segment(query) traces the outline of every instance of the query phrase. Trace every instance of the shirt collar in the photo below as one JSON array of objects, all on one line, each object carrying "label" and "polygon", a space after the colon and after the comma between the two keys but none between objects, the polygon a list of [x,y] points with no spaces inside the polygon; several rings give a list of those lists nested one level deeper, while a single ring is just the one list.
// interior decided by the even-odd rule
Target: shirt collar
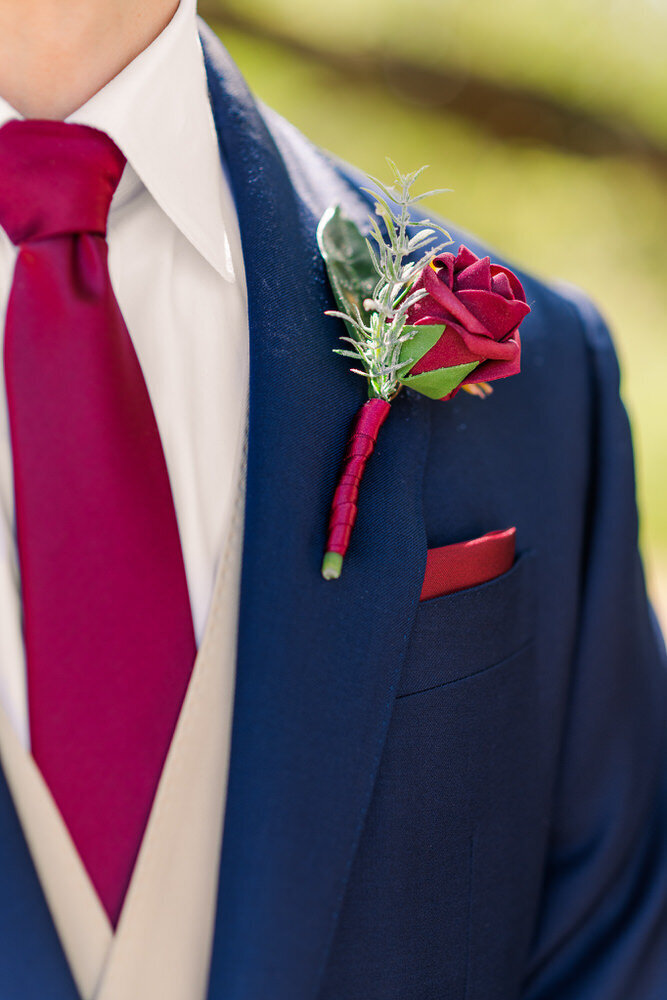
[{"label": "shirt collar", "polygon": [[[67,118],[68,122],[91,126],[107,133],[126,156],[128,162],[160,207],[197,250],[220,275],[231,281],[236,277],[229,238],[236,223],[232,197],[223,172],[215,127],[209,100],[203,54],[198,36],[194,0],[182,0],[172,19],[157,38],[103,88]],[[0,122],[19,116],[7,102],[0,98]],[[121,183],[126,192],[130,180],[127,176]]]}]

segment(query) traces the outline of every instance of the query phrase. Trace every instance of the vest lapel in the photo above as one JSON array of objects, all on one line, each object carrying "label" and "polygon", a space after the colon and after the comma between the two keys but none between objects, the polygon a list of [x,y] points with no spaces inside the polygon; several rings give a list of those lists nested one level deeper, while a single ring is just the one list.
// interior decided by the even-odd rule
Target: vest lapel
[{"label": "vest lapel", "polygon": [[[427,405],[405,393],[396,401],[367,471],[353,544],[340,581],[324,582],[319,575],[329,504],[352,417],[364,398],[364,385],[332,351],[340,330],[322,311],[333,306],[314,238],[318,216],[335,195],[333,171],[330,190],[311,194],[309,202],[298,196],[263,118],[232,61],[209,30],[201,26],[212,104],[223,157],[229,170],[241,228],[249,297],[250,335],[250,399],[247,495],[234,723],[217,918],[209,1000],[313,1000],[318,989],[387,730],[395,689],[423,577],[426,550],[421,507],[421,480],[428,438]],[[322,185],[323,161],[316,160],[314,186]]]}]

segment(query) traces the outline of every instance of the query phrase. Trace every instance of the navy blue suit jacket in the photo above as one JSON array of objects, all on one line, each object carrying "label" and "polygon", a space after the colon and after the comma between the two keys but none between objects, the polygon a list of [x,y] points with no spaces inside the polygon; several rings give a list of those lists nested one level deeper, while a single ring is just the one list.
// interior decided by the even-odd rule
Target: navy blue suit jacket
[{"label": "navy blue suit jacket", "polygon": [[[397,399],[368,469],[353,544],[340,581],[324,583],[319,574],[328,510],[346,435],[366,387],[332,351],[342,330],[323,312],[333,304],[314,235],[320,214],[335,201],[363,225],[370,207],[357,176],[310,145],[293,127],[253,102],[240,75],[212,33],[202,26],[213,111],[238,210],[247,271],[251,338],[250,424],[247,505],[232,752],[209,1000],[663,1000],[667,995],[667,772],[664,751],[667,684],[664,647],[646,597],[638,551],[631,440],[619,394],[617,361],[605,325],[585,297],[520,275],[533,311],[522,326],[522,374],[498,383],[491,401],[460,394],[446,405],[406,392]],[[3,779],[0,783],[0,1000],[75,1000],[76,993]],[[419,603],[427,548],[516,525],[519,555],[511,571],[491,583]]]}]

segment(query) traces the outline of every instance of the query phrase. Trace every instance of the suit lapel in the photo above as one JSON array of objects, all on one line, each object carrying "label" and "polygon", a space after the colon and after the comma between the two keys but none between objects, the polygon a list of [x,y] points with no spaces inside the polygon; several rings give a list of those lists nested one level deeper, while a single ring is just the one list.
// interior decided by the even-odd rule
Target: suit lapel
[{"label": "suit lapel", "polygon": [[[331,352],[339,332],[322,311],[333,306],[314,238],[319,214],[335,196],[333,170],[330,191],[299,197],[264,120],[232,61],[206,26],[201,27],[215,122],[235,197],[241,230],[249,297],[250,335],[250,410],[246,516],[239,628],[237,678],[229,784],[209,1000],[314,1000],[320,982],[386,734],[396,684],[422,582],[426,549],[421,508],[421,481],[428,434],[425,403],[405,394],[396,401],[367,472],[352,547],[340,581],[324,582],[319,575],[328,509],[351,420],[366,393],[362,379],[348,373],[345,361]],[[318,158],[312,179],[316,188],[328,167]]]},{"label": "suit lapel", "polygon": [[56,931],[15,809],[4,773],[0,770],[0,876],[2,880],[0,896],[0,995],[4,998],[16,997],[22,1000],[77,1000],[78,993]]}]

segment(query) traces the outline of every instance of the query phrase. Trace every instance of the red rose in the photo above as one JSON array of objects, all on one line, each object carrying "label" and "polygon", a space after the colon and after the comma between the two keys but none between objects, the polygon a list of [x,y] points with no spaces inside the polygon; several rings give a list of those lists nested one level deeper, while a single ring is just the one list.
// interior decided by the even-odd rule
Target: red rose
[{"label": "red rose", "polygon": [[530,311],[522,285],[512,271],[500,265],[492,264],[489,257],[481,258],[462,245],[457,254],[443,253],[421,272],[412,290],[425,289],[428,293],[410,309],[406,321],[412,325],[445,325],[442,336],[410,370],[410,376],[443,368],[479,362],[476,368],[466,376],[461,384],[485,382],[518,373],[520,369],[520,341],[518,326]]}]

